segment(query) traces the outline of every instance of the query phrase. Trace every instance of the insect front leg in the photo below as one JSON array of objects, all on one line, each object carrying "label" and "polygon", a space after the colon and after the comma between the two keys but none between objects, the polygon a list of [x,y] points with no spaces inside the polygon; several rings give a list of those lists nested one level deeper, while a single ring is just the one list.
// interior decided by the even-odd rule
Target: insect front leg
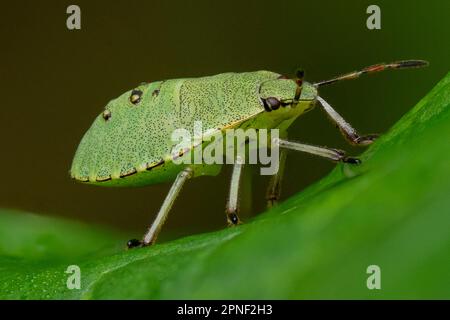
[{"label": "insect front leg", "polygon": [[293,150],[307,153],[322,157],[330,160],[336,162],[342,162],[355,164],[359,164],[360,162],[359,158],[350,157],[346,156],[346,153],[342,150],[332,148],[317,146],[295,142],[279,139],[274,143],[278,143],[279,147],[281,148]]},{"label": "insect front leg", "polygon": [[146,246],[155,243],[157,237],[164,223],[167,218],[168,214],[181,190],[184,184],[188,179],[192,177],[192,169],[188,167],[179,173],[178,174],[175,181],[171,187],[154,221],[144,236],[142,241],[134,240],[130,240],[128,243],[128,247],[130,248],[138,246]]},{"label": "insect front leg", "polygon": [[318,95],[317,99],[322,108],[336,125],[345,138],[352,144],[355,145],[363,146],[371,144],[379,136],[376,134],[365,135],[363,136],[359,135],[355,129],[337,112],[322,98]]},{"label": "insect front leg", "polygon": [[277,173],[271,177],[268,188],[266,194],[267,208],[271,208],[277,204],[281,194],[281,184],[284,173],[285,166],[287,155],[286,150],[281,150],[280,153],[279,164],[279,168]]},{"label": "insect front leg", "polygon": [[230,186],[229,195],[226,207],[226,212],[227,222],[229,226],[233,226],[242,223],[238,216],[239,208],[239,194],[242,175],[243,163],[242,159],[238,156],[235,161],[233,168],[233,172],[232,173]]}]

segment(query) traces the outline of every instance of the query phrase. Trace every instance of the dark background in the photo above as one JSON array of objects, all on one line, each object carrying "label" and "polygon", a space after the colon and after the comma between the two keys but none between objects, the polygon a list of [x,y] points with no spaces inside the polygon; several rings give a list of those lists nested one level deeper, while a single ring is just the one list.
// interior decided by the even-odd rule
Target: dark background
[{"label": "dark background", "polygon": [[[384,132],[428,92],[449,70],[450,39],[448,18],[450,1],[273,1],[269,3],[258,1],[128,1],[26,1],[2,3],[0,25],[0,71],[1,93],[0,116],[1,158],[0,206],[114,226],[138,238],[152,220],[170,186],[166,184],[137,189],[111,189],[78,184],[69,178],[68,171],[77,145],[95,117],[109,100],[132,88],[140,82],[182,77],[194,77],[232,71],[238,72],[264,69],[289,74],[301,65],[306,71],[306,79],[312,81],[321,80],[374,63],[413,58],[428,59],[432,65],[428,69],[388,72],[322,89],[321,94],[351,123],[362,133]],[[176,236],[217,229],[225,225],[224,209],[229,181],[230,168],[226,168],[217,178],[207,177],[190,181],[176,203],[163,233],[165,237]],[[356,154],[361,151],[348,146],[319,109],[297,120],[290,131],[290,137],[301,141],[341,148]],[[334,164],[302,154],[292,153],[289,158],[283,188],[283,199],[319,179],[333,168]],[[245,183],[241,216],[244,220],[264,210],[267,177],[259,177],[257,167],[246,171],[247,179]],[[72,32],[66,28],[66,7],[74,3],[81,7],[82,30]],[[381,7],[382,30],[366,29],[366,7],[374,3]]]}]

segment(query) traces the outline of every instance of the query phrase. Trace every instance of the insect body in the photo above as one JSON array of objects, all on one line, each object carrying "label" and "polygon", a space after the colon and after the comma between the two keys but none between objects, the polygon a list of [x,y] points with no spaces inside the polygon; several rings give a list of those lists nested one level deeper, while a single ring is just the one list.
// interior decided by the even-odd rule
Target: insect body
[{"label": "insect body", "polygon": [[[76,152],[71,169],[71,177],[79,181],[104,186],[140,186],[170,181],[174,182],[155,220],[142,241],[130,241],[128,246],[147,245],[154,243],[172,205],[185,181],[192,177],[217,174],[220,166],[201,164],[176,164],[174,159],[193,150],[181,150],[178,155],[173,154],[174,143],[171,139],[172,132],[179,128],[193,129],[195,121],[200,121],[210,136],[231,128],[278,129],[283,133],[297,117],[319,104],[351,143],[358,145],[368,145],[375,139],[375,135],[361,136],[324,100],[318,96],[318,87],[338,81],[357,78],[362,74],[386,69],[424,66],[426,62],[417,59],[386,64],[376,65],[329,80],[312,84],[303,81],[303,72],[298,72],[296,78],[290,79],[278,73],[266,71],[242,73],[226,73],[208,77],[168,80],[143,84],[109,102],[84,136]],[[334,149],[303,144],[280,139],[275,142],[282,148],[311,153],[335,161],[358,163],[356,158],[347,157],[343,151]],[[226,211],[229,225],[237,225],[240,221],[237,215],[239,183],[243,164],[238,161],[234,164],[229,198]],[[267,197],[269,206],[275,204],[279,197],[279,189],[283,168],[271,178]],[[280,158],[282,166],[286,157],[283,151]]]}]

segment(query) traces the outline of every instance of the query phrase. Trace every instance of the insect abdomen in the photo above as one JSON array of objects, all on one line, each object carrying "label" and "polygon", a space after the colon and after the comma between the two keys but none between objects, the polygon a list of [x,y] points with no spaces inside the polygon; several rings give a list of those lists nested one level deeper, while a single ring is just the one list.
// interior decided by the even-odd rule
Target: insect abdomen
[{"label": "insect abdomen", "polygon": [[[109,119],[99,115],[83,139],[76,153],[71,172],[72,176],[78,180],[111,185],[126,185],[139,179],[129,177],[140,175],[149,181],[140,181],[139,184],[151,184],[158,180],[154,174],[143,174],[163,161],[165,168],[170,168],[171,173],[163,176],[172,179],[173,174],[182,169],[181,165],[177,167],[169,166],[172,148],[178,143],[171,140],[171,136],[174,130],[180,128],[187,129],[193,136],[194,122],[201,121],[203,130],[213,129],[220,130],[250,118],[264,110],[258,95],[259,85],[265,80],[277,78],[278,74],[266,71],[248,73],[229,73],[200,78],[170,80],[141,85],[133,91],[129,91],[109,103],[107,107]],[[142,92],[140,99],[130,99],[133,92]],[[107,182],[111,180],[122,180],[119,182]],[[154,173],[162,169],[155,168]]]}]

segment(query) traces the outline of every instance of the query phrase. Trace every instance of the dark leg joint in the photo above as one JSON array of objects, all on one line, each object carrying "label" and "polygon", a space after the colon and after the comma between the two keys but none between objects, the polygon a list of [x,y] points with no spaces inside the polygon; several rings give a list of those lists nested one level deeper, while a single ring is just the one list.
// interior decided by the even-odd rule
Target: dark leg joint
[{"label": "dark leg joint", "polygon": [[132,239],[127,242],[127,248],[130,249],[138,247],[142,247],[143,246],[143,242],[141,240],[133,239]]},{"label": "dark leg joint", "polygon": [[346,152],[342,150],[333,148],[329,148],[335,153],[329,158],[333,161],[339,161],[343,160],[346,156]]},{"label": "dark leg joint", "polygon": [[268,208],[271,208],[277,205],[280,197],[279,195],[270,195],[266,197],[267,205]]},{"label": "dark leg joint", "polygon": [[353,141],[354,144],[362,146],[365,146],[373,143],[379,136],[378,134],[369,134],[371,135],[360,136],[356,137]]},{"label": "dark leg joint", "polygon": [[279,200],[279,195],[277,194],[271,194],[267,196],[266,199],[268,201],[275,202]]},{"label": "dark leg joint", "polygon": [[380,136],[377,134],[372,134],[361,136],[353,132],[347,132],[343,130],[340,128],[341,134],[342,132],[347,141],[349,141],[352,145],[359,146],[366,146],[371,144]]},{"label": "dark leg joint", "polygon": [[361,164],[361,160],[359,158],[346,156],[346,152],[342,150],[338,149],[330,149],[334,151],[335,151],[336,155],[334,159],[333,160],[337,162],[341,161],[341,162],[358,165]]},{"label": "dark leg joint", "polygon": [[227,216],[227,221],[229,226],[233,226],[237,225],[241,223],[241,221],[236,213],[228,213]]},{"label": "dark leg joint", "polygon": [[359,158],[351,157],[345,157],[341,160],[345,163],[353,164],[357,165],[361,164],[361,160]]}]

